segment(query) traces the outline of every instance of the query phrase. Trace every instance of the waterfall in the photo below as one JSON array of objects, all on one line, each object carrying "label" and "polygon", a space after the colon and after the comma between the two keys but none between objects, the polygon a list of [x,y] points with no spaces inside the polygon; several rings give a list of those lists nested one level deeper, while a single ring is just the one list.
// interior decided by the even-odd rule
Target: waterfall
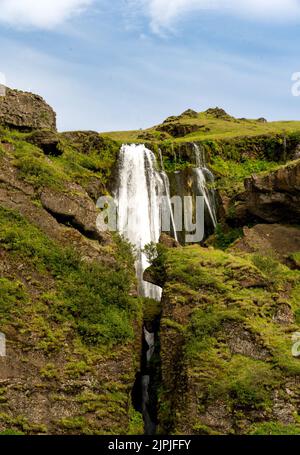
[{"label": "waterfall", "polygon": [[177,233],[176,228],[174,216],[172,208],[170,190],[170,184],[169,179],[165,171],[162,154],[160,147],[159,149],[159,153],[161,168],[161,174],[164,185],[166,197],[167,197],[168,210],[170,214],[171,220],[171,222],[172,232],[175,240],[178,241]]},{"label": "waterfall", "polygon": [[[159,287],[144,281],[143,276],[144,270],[150,265],[143,251],[146,244],[159,241],[161,229],[162,196],[166,193],[169,198],[169,182],[166,173],[158,171],[155,157],[153,153],[143,145],[132,145],[122,145],[120,152],[119,165],[119,187],[115,196],[118,209],[118,231],[135,247],[136,259],[136,271],[138,282],[138,290],[140,295],[160,301],[162,291]],[[155,350],[156,332],[149,332],[144,326],[143,331],[143,347],[141,377],[141,384],[142,404],[141,404],[146,434],[154,434],[156,429],[155,417],[151,411],[151,366],[150,362]]]},{"label": "waterfall", "polygon": [[216,228],[217,224],[216,205],[215,198],[214,181],[214,177],[210,170],[207,167],[206,162],[205,151],[203,147],[199,147],[196,143],[193,144],[195,155],[195,163],[197,167],[194,170],[196,179],[197,187],[199,194],[204,197],[205,205],[209,215],[214,228]]},{"label": "waterfall", "polygon": [[[161,210],[167,210],[171,217],[171,230],[177,241],[177,235],[170,195],[170,185],[168,176],[164,168],[162,155],[160,150],[161,171],[157,171],[157,163],[153,152],[141,144],[133,145],[123,145],[120,150],[119,163],[119,177],[118,188],[115,193],[115,199],[118,211],[117,224],[119,233],[125,237],[135,248],[136,258],[135,262],[139,295],[160,301],[162,292],[161,288],[143,280],[143,273],[150,265],[143,251],[145,245],[151,242],[158,243],[161,232]],[[151,360],[156,348],[157,332],[155,328],[143,327],[143,350],[140,380],[140,388],[142,395],[142,408],[146,434],[154,434],[156,429],[155,416],[153,409],[153,385],[154,381]],[[206,167],[204,151],[194,144],[196,166],[194,170],[196,191],[199,195],[204,196],[206,207],[214,227],[217,223],[214,196],[214,191],[210,186],[214,181],[213,175]]]},{"label": "waterfall", "polygon": [[143,272],[150,265],[146,257],[142,251],[146,244],[153,242],[158,243],[161,230],[160,212],[161,208],[161,199],[164,189],[164,183],[160,174],[156,169],[156,160],[154,154],[143,145],[133,145],[123,145],[120,151],[119,168],[119,186],[116,198],[118,210],[118,231],[135,247],[136,257],[136,270],[140,295],[158,300],[161,298],[161,289],[153,284],[148,283],[143,280]]}]

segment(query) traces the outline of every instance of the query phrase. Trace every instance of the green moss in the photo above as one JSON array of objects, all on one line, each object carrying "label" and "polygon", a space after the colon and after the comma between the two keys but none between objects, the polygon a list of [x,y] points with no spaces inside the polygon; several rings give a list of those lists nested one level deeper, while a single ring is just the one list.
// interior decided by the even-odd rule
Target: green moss
[{"label": "green moss", "polygon": [[61,170],[54,165],[50,159],[45,156],[41,150],[25,141],[14,141],[14,149],[15,164],[19,171],[19,176],[26,182],[31,183],[35,188],[46,187],[59,189],[68,178]]},{"label": "green moss", "polygon": [[[40,303],[45,311],[49,311],[49,317],[56,321],[74,324],[85,343],[107,345],[133,338],[132,320],[140,311],[140,301],[128,295],[134,280],[132,270],[127,269],[128,263],[122,264],[120,258],[124,257],[124,250],[128,256],[127,246],[116,255],[116,265],[111,267],[97,263],[83,263],[80,258],[73,250],[61,247],[53,242],[35,227],[26,221],[19,215],[9,210],[0,208],[0,244],[12,254],[25,260],[41,273],[45,273],[55,278],[57,286],[50,294],[45,295]],[[58,347],[64,337],[64,332],[54,331],[41,315],[33,325],[44,336],[38,347],[49,349]],[[7,310],[9,306],[14,313],[18,309],[13,306],[16,301],[25,298],[21,286],[4,278],[1,282],[4,289],[3,314],[6,318],[10,314]]]},{"label": "green moss", "polygon": [[58,424],[60,426],[65,429],[70,430],[81,430],[86,426],[86,422],[84,418],[85,417],[79,416],[76,417],[64,418],[59,421]]},{"label": "green moss", "polygon": [[37,434],[46,433],[47,429],[46,425],[40,424],[33,422],[29,421],[25,416],[20,415],[16,417],[12,417],[5,413],[0,413],[0,422],[2,422],[9,426],[9,434],[12,434],[12,432],[16,432],[16,434],[28,434],[26,433],[32,434],[36,433]]},{"label": "green moss", "polygon": [[268,161],[265,159],[254,159],[256,158],[243,159],[239,156],[234,159],[227,159],[220,156],[214,156],[210,165],[216,177],[217,177],[216,182],[217,189],[223,191],[229,195],[233,195],[242,190],[243,190],[243,185],[245,178],[249,177],[253,174],[256,174],[265,171],[272,171],[278,166],[278,162]]},{"label": "green moss", "polygon": [[264,256],[260,254],[255,254],[252,256],[252,260],[255,266],[265,274],[270,282],[276,283],[279,284],[278,279],[282,278],[281,272],[283,268],[282,267],[278,260],[275,259],[270,256]]},{"label": "green moss", "polygon": [[59,377],[59,373],[53,363],[47,363],[42,369],[41,367],[40,373],[41,377],[47,379],[58,379]]},{"label": "green moss", "polygon": [[214,238],[212,242],[213,246],[216,248],[220,249],[225,250],[237,240],[243,236],[243,232],[242,228],[230,228],[232,229],[227,228],[225,231],[224,227],[220,224],[218,224],[216,228]]},{"label": "green moss", "polygon": [[216,431],[215,431],[209,427],[200,423],[196,423],[193,427],[193,431],[196,435],[200,435],[215,436],[220,435],[220,433]]},{"label": "green moss", "polygon": [[78,378],[87,373],[90,372],[91,368],[83,361],[79,361],[75,362],[69,362],[65,367],[65,373],[71,378]]},{"label": "green moss", "polygon": [[[172,353],[164,348],[162,354],[162,364],[174,365],[175,373],[168,368],[163,371],[163,385],[160,397],[160,415],[163,431],[179,432],[188,425],[191,431],[197,434],[208,434],[217,430],[214,424],[203,429],[201,420],[211,407],[223,405],[234,424],[232,431],[247,432],[249,428],[248,415],[252,415],[254,420],[261,414],[265,420],[271,420],[273,415],[274,393],[280,393],[288,400],[284,390],[287,379],[300,374],[300,361],[292,356],[292,334],[299,329],[293,324],[279,324],[275,317],[281,305],[289,306],[297,315],[299,310],[300,273],[279,263],[276,257],[248,254],[234,255],[223,251],[194,246],[168,250],[165,260],[166,278],[164,297],[167,304],[163,311],[161,330],[162,345],[166,347],[168,336],[173,340]],[[189,417],[186,413],[186,406],[190,406],[197,402],[197,411],[189,409]],[[176,338],[169,331],[169,326],[177,331]]]},{"label": "green moss", "polygon": [[152,322],[156,320],[160,317],[162,310],[161,302],[158,301],[153,299],[148,298],[144,298],[142,299],[143,303],[143,318],[145,322]]},{"label": "green moss", "polygon": [[0,390],[0,404],[5,403],[7,402],[7,398],[6,393],[7,395],[7,389],[5,387],[1,387]]},{"label": "green moss", "polygon": [[252,430],[251,428],[250,434],[255,435],[269,435],[274,436],[295,435],[299,435],[300,433],[300,425],[296,425],[292,424],[285,425],[277,422],[263,422],[265,423],[257,424],[253,425]]},{"label": "green moss", "polygon": [[161,321],[161,325],[162,327],[166,327],[170,329],[174,329],[175,331],[179,333],[183,333],[185,331],[185,327],[182,325],[172,320],[165,318],[164,317]]},{"label": "green moss", "polygon": [[300,252],[295,252],[297,253],[293,253],[290,257],[290,258],[293,262],[295,267],[300,270]]},{"label": "green moss", "polygon": [[3,323],[11,319],[16,313],[20,313],[19,305],[26,302],[27,298],[26,293],[23,284],[17,281],[12,281],[5,278],[0,278],[1,299],[0,300],[0,317]]},{"label": "green moss", "polygon": [[136,411],[131,407],[129,413],[130,421],[128,434],[131,435],[143,435],[144,433],[144,424],[142,414]]},{"label": "green moss", "polygon": [[104,186],[110,177],[118,156],[120,145],[108,139],[104,141],[101,150],[91,148],[88,153],[83,153],[78,150],[75,145],[69,144],[67,140],[63,139],[62,141],[63,153],[60,157],[52,158],[52,162],[72,179],[84,186],[88,183],[91,177],[95,177],[99,179]]},{"label": "green moss", "polygon": [[84,187],[88,187],[92,179],[97,178],[101,183],[104,193],[106,183],[108,183],[117,160],[120,144],[108,138],[99,138],[99,143],[96,147],[92,144],[88,146],[88,150],[83,150],[86,146],[81,142],[85,140],[79,134],[78,144],[63,134],[57,135],[59,142],[59,147],[62,152],[60,156],[45,156],[42,150],[27,141],[33,133],[25,133],[3,129],[0,133],[0,140],[13,146],[11,151],[6,153],[1,146],[1,153],[8,156],[14,160],[14,164],[18,168],[20,177],[25,181],[31,184],[37,189],[41,187],[48,187],[56,189],[61,189],[65,182],[73,181],[80,184]]},{"label": "green moss", "polygon": [[7,430],[0,432],[0,435],[3,436],[21,436],[25,434],[26,433],[13,429],[7,429]]}]

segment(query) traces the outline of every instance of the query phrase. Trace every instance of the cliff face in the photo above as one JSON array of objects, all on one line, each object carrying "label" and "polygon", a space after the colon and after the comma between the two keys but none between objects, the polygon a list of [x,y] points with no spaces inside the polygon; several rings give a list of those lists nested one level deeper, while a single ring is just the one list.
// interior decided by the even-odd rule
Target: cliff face
[{"label": "cliff face", "polygon": [[205,249],[197,246],[168,250],[165,259],[165,281],[162,305],[163,310],[160,330],[162,384],[159,399],[160,431],[178,434],[300,434],[298,415],[300,408],[299,360],[292,355],[292,334],[297,331],[299,322],[300,274],[282,265],[278,261],[267,256],[245,254],[235,255],[211,249]]},{"label": "cliff face", "polygon": [[255,175],[245,180],[245,191],[240,197],[241,201],[237,205],[238,212],[246,216],[272,223],[280,222],[289,224],[291,223],[300,224],[300,159],[292,161],[286,165],[280,167],[274,171],[265,175]]},{"label": "cliff face", "polygon": [[[143,432],[142,418],[131,406],[131,391],[139,366],[141,327],[141,308],[135,292],[136,284],[131,247],[116,236],[99,232],[96,227],[97,212],[95,201],[106,192],[119,147],[113,141],[100,139],[86,150],[85,143],[86,137],[71,138],[54,132],[56,153],[49,153],[49,148],[44,149],[45,140],[44,131],[19,131],[26,128],[55,127],[55,117],[46,107],[40,97],[9,91],[7,99],[0,101],[0,124],[13,126],[17,129],[0,128],[0,331],[6,336],[6,357],[0,357],[0,433],[51,434],[120,434]],[[48,111],[48,121],[41,113]]]}]

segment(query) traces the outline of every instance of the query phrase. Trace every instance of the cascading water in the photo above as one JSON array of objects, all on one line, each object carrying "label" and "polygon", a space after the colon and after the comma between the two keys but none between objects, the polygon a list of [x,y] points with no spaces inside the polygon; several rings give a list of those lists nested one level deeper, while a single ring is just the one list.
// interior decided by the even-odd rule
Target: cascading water
[{"label": "cascading water", "polygon": [[216,206],[214,186],[214,177],[210,170],[207,168],[205,154],[205,150],[201,147],[194,143],[193,145],[195,153],[195,163],[197,167],[194,171],[195,173],[198,191],[200,196],[201,195],[204,197],[205,205],[209,215],[214,228],[216,228],[217,224]]},{"label": "cascading water", "polygon": [[118,210],[118,222],[117,220],[118,231],[135,247],[137,256],[136,263],[136,270],[138,281],[140,295],[158,300],[161,298],[161,289],[153,284],[148,283],[143,280],[143,272],[149,265],[146,257],[142,250],[150,242],[158,243],[161,230],[160,214],[161,200],[164,189],[164,183],[159,173],[156,169],[156,160],[154,154],[143,145],[133,145],[123,145],[120,151],[119,166],[119,186],[116,198]]},{"label": "cascading water", "polygon": [[161,168],[161,175],[163,180],[168,207],[167,206],[170,215],[171,221],[172,234],[173,234],[175,240],[178,241],[176,228],[174,216],[172,208],[170,192],[170,184],[169,179],[166,172],[165,171],[162,154],[160,147],[159,149],[159,153]]},{"label": "cascading water", "polygon": [[[162,292],[161,288],[143,280],[143,274],[149,263],[143,251],[145,245],[151,242],[158,243],[161,231],[161,210],[168,210],[171,217],[171,232],[177,241],[177,235],[170,195],[170,185],[168,176],[165,171],[162,156],[160,151],[161,167],[161,173],[157,169],[157,164],[154,154],[143,145],[132,145],[121,146],[119,161],[119,184],[115,195],[118,211],[117,226],[120,233],[135,247],[136,257],[136,271],[140,295],[160,301]],[[143,413],[146,434],[154,434],[156,429],[155,419],[153,409],[153,385],[150,362],[155,350],[157,335],[156,329],[144,326],[143,331],[143,350],[141,372],[136,387],[140,390],[142,397],[139,407]],[[212,186],[214,179],[213,175],[206,167],[204,151],[194,144],[196,166],[194,170],[197,194],[204,196],[207,210],[214,228],[217,224],[214,193]]]},{"label": "cascading water", "polygon": [[[119,168],[119,187],[115,197],[118,209],[118,231],[134,245],[136,252],[136,270],[140,295],[160,301],[162,292],[160,288],[143,280],[143,272],[149,265],[143,249],[147,243],[159,241],[161,229],[162,196],[169,195],[169,182],[166,174],[158,172],[156,160],[154,154],[143,145],[136,145],[123,145],[120,151]],[[149,367],[151,359],[155,350],[156,333],[148,331],[144,326],[143,333],[143,351],[141,381],[141,387],[142,401],[141,405],[144,421],[146,434],[154,434],[156,427],[151,410],[150,396],[151,378]]]}]

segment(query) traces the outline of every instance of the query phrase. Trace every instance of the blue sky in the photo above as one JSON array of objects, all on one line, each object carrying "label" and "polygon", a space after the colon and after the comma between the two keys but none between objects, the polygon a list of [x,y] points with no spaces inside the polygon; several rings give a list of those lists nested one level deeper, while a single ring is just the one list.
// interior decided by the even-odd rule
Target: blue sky
[{"label": "blue sky", "polygon": [[291,77],[294,72],[300,72],[300,0],[46,0],[0,0],[0,72],[5,73],[7,86],[40,93],[57,111],[59,130],[89,129],[102,131],[144,128],[160,122],[166,117],[190,108],[200,111],[218,105],[237,117],[257,118],[263,116],[269,119],[300,119],[300,98],[291,95]]}]

